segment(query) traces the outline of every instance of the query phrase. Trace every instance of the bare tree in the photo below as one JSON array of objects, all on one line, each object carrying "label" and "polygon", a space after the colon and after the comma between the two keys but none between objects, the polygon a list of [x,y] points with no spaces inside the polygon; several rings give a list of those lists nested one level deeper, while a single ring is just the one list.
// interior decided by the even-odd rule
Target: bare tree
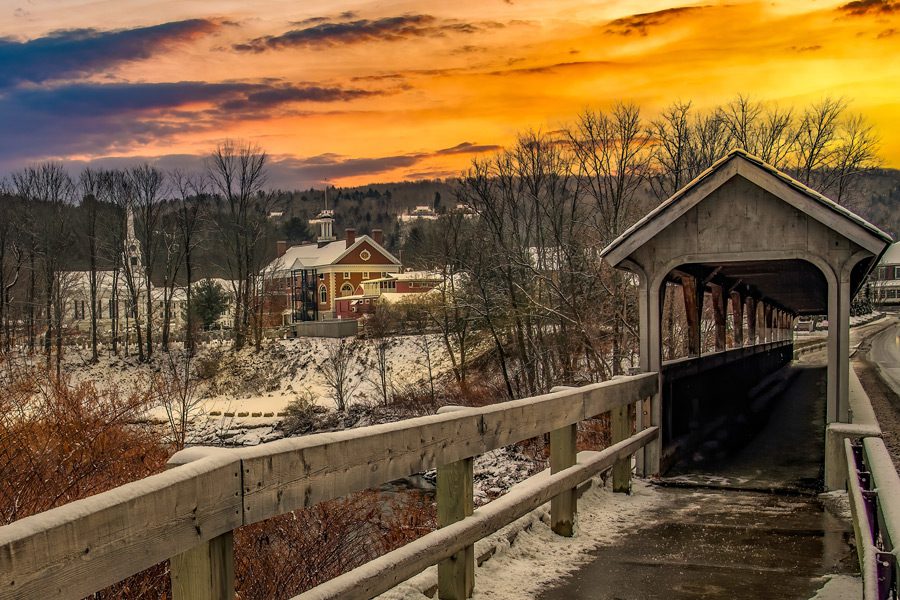
[{"label": "bare tree", "polygon": [[192,356],[186,351],[181,358],[172,353],[167,354],[164,365],[160,372],[154,375],[152,383],[153,395],[166,412],[166,424],[170,442],[178,451],[191,441],[190,432],[192,423],[203,411],[202,399],[197,390],[197,381],[192,372]]},{"label": "bare tree", "polygon": [[390,338],[394,317],[391,307],[386,302],[380,304],[375,312],[367,317],[364,322],[364,336],[374,353],[375,357],[375,377],[370,380],[377,388],[382,404],[387,405],[390,400],[390,392],[392,388],[389,355],[391,338]]},{"label": "bare tree", "polygon": [[356,341],[345,338],[336,340],[329,340],[324,350],[324,360],[319,368],[332,394],[337,410],[346,412],[354,393],[360,384],[360,380],[354,380],[351,371],[357,351]]},{"label": "bare tree", "polygon": [[98,269],[99,243],[99,231],[98,227],[100,199],[105,190],[104,179],[104,174],[94,169],[86,168],[80,174],[78,182],[80,190],[82,211],[84,218],[85,229],[88,245],[89,268],[88,273],[90,327],[91,343],[91,359],[95,364],[98,360]]},{"label": "bare tree", "polygon": [[251,319],[251,299],[264,254],[261,244],[265,227],[265,221],[273,196],[263,190],[267,174],[267,155],[259,146],[249,143],[236,143],[229,140],[218,145],[208,159],[208,173],[212,189],[224,201],[225,210],[220,216],[220,225],[227,249],[226,264],[232,284],[234,299],[234,346],[237,351],[244,346]]},{"label": "bare tree", "polygon": [[840,119],[847,106],[846,100],[827,97],[822,100],[807,107],[801,115],[798,127],[797,137],[796,170],[798,178],[807,185],[815,187],[827,187],[827,183],[815,181],[816,176],[825,172],[832,161],[836,142],[840,135]]},{"label": "bare tree", "polygon": [[7,190],[0,190],[0,345],[4,350],[9,351],[12,345],[11,303],[11,292],[18,282],[24,261],[25,253],[18,238],[21,236],[22,218],[21,210]]},{"label": "bare tree", "polygon": [[180,239],[179,229],[177,220],[173,216],[162,220],[162,225],[158,234],[160,241],[162,259],[162,294],[161,346],[162,352],[169,352],[169,348],[173,315],[173,305],[178,275],[183,261],[183,245]]},{"label": "bare tree", "polygon": [[154,304],[152,278],[160,253],[162,242],[159,231],[162,209],[162,200],[167,191],[167,179],[164,172],[148,164],[129,169],[128,178],[133,195],[134,209],[136,213],[135,232],[142,245],[143,259],[143,281],[145,293],[145,338],[146,348],[144,360],[151,360],[153,352],[153,326]]},{"label": "bare tree", "polygon": [[201,223],[203,197],[206,193],[207,183],[206,179],[196,174],[188,174],[177,170],[172,173],[171,177],[178,194],[177,220],[181,246],[181,252],[184,259],[185,273],[185,313],[186,317],[184,346],[187,353],[194,353],[194,329],[192,303],[192,294],[194,259],[194,253],[198,244],[198,233]]},{"label": "bare tree", "polygon": [[840,135],[835,148],[831,155],[831,164],[825,169],[827,172],[826,191],[838,204],[849,204],[857,183],[862,175],[878,166],[878,139],[871,125],[860,114],[846,116],[842,121]]},{"label": "bare tree", "polygon": [[[111,174],[110,193],[117,210],[116,220],[111,227],[111,253],[114,258],[115,266],[112,290],[116,316],[113,322],[113,352],[117,351],[118,336],[122,336],[125,356],[128,356],[131,324],[133,321],[137,342],[139,360],[144,362],[144,350],[141,324],[139,317],[140,291],[142,271],[137,254],[137,248],[126,247],[133,241],[128,238],[131,234],[129,220],[133,217],[134,192],[129,175],[125,172],[116,171]],[[125,325],[123,329],[118,317],[119,311],[119,272],[126,285],[127,296],[123,313],[125,317]]]},{"label": "bare tree", "polygon": [[[569,141],[576,158],[577,179],[583,191],[595,204],[594,222],[597,232],[597,242],[602,246],[611,242],[634,220],[636,211],[641,208],[636,201],[636,193],[647,178],[652,156],[639,109],[636,105],[618,104],[608,113],[588,111],[583,112],[569,133]],[[621,273],[614,270],[609,291],[612,298],[612,375],[621,373],[623,356],[623,332],[634,334],[626,315],[629,302]],[[680,121],[681,117],[676,114],[675,118]],[[678,114],[685,109],[677,109]]]},{"label": "bare tree", "polygon": [[[54,301],[61,300],[58,273],[61,268],[64,250],[71,242],[72,232],[66,209],[71,200],[73,189],[72,181],[61,164],[49,162],[29,167],[12,175],[13,183],[20,197],[41,210],[41,218],[30,218],[30,257],[31,281],[29,297],[31,323],[33,327],[37,299],[36,274],[39,265],[41,271],[45,332],[43,342],[48,372],[51,365],[54,333],[57,339],[57,352],[61,353],[63,330],[58,326],[54,331],[54,322],[59,323],[60,319],[54,319]],[[60,367],[61,357],[57,356],[57,372]]]}]

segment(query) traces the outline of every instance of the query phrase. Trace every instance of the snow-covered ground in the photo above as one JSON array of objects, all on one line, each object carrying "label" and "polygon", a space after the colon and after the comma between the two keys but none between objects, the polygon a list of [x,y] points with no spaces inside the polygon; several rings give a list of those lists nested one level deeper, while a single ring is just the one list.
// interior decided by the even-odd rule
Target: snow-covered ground
[{"label": "snow-covered ground", "polygon": [[[505,537],[509,529],[521,529],[527,516],[476,544],[476,557],[493,545],[499,551],[489,560],[476,570],[476,586],[473,599],[505,600],[534,598],[546,587],[564,577],[592,559],[592,551],[598,547],[610,544],[632,530],[643,514],[659,505],[660,499],[656,489],[643,481],[635,481],[632,495],[614,494],[609,487],[593,487],[583,495],[578,504],[578,516],[575,536],[568,538],[554,534],[545,520],[534,522],[530,529],[520,532],[511,546]],[[435,584],[437,567],[431,568],[377,598],[381,600],[422,600],[427,597],[420,592]]]},{"label": "snow-covered ground", "polygon": [[[192,360],[192,368],[200,377],[198,390],[205,413],[220,416],[228,415],[236,423],[245,422],[256,426],[275,422],[288,403],[299,397],[308,398],[320,406],[334,407],[330,391],[320,370],[329,346],[335,344],[337,340],[321,338],[298,338],[266,341],[261,351],[248,348],[236,354],[231,352],[228,342],[212,342],[203,346]],[[184,359],[182,351],[177,347],[167,355],[158,351],[150,364],[141,364],[134,353],[129,357],[102,356],[98,364],[89,364],[90,351],[86,348],[67,348],[64,368],[76,380],[89,380],[126,389],[145,386],[154,374],[165,373],[171,362],[180,368]],[[396,336],[389,339],[388,359],[390,384],[398,389],[414,385],[426,385],[428,377],[426,341],[434,378],[440,378],[450,370],[450,361],[438,334],[425,336]],[[348,388],[355,389],[350,403],[375,403],[378,397],[376,361],[373,343],[356,339]],[[163,417],[164,413],[154,413],[155,417]]]}]

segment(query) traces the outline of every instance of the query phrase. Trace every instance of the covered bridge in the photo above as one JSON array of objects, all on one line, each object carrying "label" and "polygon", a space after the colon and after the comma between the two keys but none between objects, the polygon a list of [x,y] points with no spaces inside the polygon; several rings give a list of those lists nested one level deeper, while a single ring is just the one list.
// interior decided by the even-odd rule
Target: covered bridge
[{"label": "covered bridge", "polygon": [[[861,218],[743,150],[735,150],[726,156],[626,231],[601,252],[612,266],[629,270],[639,277],[640,349],[641,370],[665,377],[662,353],[661,316],[666,282],[679,283],[683,289],[690,356],[701,358],[701,324],[705,294],[709,294],[714,318],[716,352],[726,354],[726,329],[730,311],[732,327],[732,349],[742,348],[743,361],[755,360],[746,348],[780,341],[790,344],[792,320],[799,315],[828,315],[827,422],[849,422],[848,388],[850,302],[890,242],[890,237]],[[641,467],[646,475],[659,474],[666,457],[666,427],[674,415],[663,416],[666,399],[646,404],[639,426],[661,426],[661,438],[646,448]],[[740,370],[750,371],[745,363]]]}]

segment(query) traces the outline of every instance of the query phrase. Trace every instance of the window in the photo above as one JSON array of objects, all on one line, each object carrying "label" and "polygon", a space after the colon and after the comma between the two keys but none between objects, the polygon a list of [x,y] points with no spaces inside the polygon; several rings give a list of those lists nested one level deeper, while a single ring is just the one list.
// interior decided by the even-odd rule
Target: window
[{"label": "window", "polygon": [[343,275],[343,279],[348,280],[346,279],[350,279],[350,272],[344,272]]},{"label": "window", "polygon": [[895,266],[894,269],[894,275],[893,279],[897,280],[900,279],[900,266]]},{"label": "window", "polygon": [[318,276],[318,277],[320,280],[324,280],[325,278],[324,274],[322,273],[321,272]]},{"label": "window", "polygon": [[341,288],[340,293],[341,297],[348,296],[353,294],[353,289],[351,284],[349,283],[344,283]]},{"label": "window", "polygon": [[363,272],[362,275],[363,280],[368,280],[369,278],[369,272]]},{"label": "window", "polygon": [[371,257],[371,253],[367,250],[365,249],[360,252],[360,259],[364,261],[368,261]]},{"label": "window", "polygon": [[320,301],[321,304],[327,304],[328,297],[327,296],[327,289],[325,285],[321,285],[319,289],[319,293]]}]

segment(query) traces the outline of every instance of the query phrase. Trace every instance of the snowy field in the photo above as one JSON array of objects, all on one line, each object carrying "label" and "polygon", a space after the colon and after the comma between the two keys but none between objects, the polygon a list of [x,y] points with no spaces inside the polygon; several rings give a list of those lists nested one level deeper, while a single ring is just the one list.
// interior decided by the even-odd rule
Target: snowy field
[{"label": "snowy field", "polygon": [[[202,346],[191,361],[191,370],[198,375],[195,391],[196,406],[192,411],[193,430],[199,440],[226,439],[232,445],[252,445],[282,436],[274,427],[283,419],[287,405],[298,398],[332,410],[336,406],[320,368],[326,357],[328,347],[338,341],[324,338],[298,338],[283,340],[267,340],[259,353],[250,347],[233,354],[229,342],[214,341]],[[148,389],[153,377],[164,377],[174,369],[184,370],[184,353],[179,344],[167,354],[157,351],[150,363],[139,363],[133,347],[129,357],[102,355],[98,364],[90,364],[89,348],[68,347],[64,361],[64,369],[75,382],[89,380],[101,387],[114,387],[124,391]],[[427,389],[429,374],[428,363],[430,357],[432,377],[436,380],[449,376],[451,364],[440,335],[398,336],[390,338],[387,354],[389,387],[398,391],[412,387]],[[376,355],[373,343],[358,338],[350,367],[348,388],[353,390],[349,405],[375,405],[380,400]],[[160,406],[148,413],[148,420],[166,420],[166,410]]]}]

